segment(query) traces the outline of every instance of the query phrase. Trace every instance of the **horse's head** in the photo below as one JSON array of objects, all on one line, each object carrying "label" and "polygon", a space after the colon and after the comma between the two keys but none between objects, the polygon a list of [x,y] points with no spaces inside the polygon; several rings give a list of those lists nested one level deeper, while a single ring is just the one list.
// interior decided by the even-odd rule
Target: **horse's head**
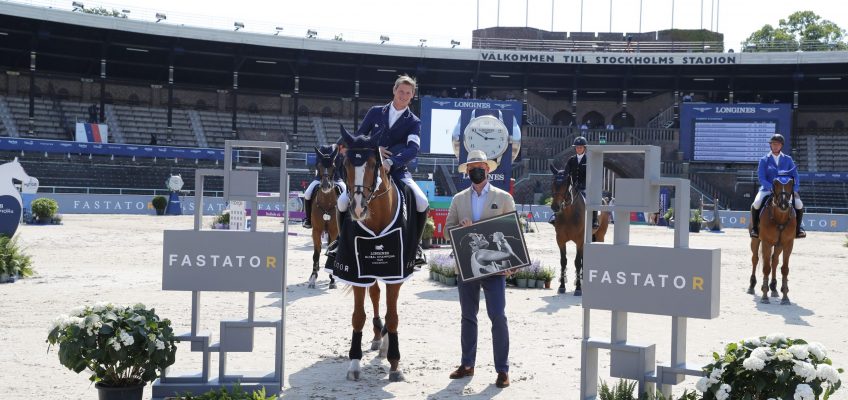
[{"label": "horse's head", "polygon": [[329,193],[334,189],[333,178],[335,171],[335,159],[338,155],[338,151],[335,145],[325,146],[315,147],[316,159],[316,166],[317,172],[321,179],[320,188],[323,193]]},{"label": "horse's head", "polygon": [[381,183],[385,184],[388,190],[389,179],[381,177],[382,158],[376,139],[369,136],[352,136],[342,125],[341,134],[347,148],[344,163],[346,182],[350,194],[349,198],[352,206],[350,207],[352,219],[356,221],[368,219],[368,210],[369,204],[379,190]]},{"label": "horse's head", "polygon": [[4,175],[22,182],[26,182],[31,178],[24,170],[17,157],[16,156],[13,160],[7,163],[0,166],[0,175]]},{"label": "horse's head", "polygon": [[772,205],[781,211],[788,211],[791,205],[792,197],[794,186],[794,178],[787,176],[778,176],[773,181],[773,190]]},{"label": "horse's head", "polygon": [[553,174],[552,189],[552,199],[551,208],[554,213],[558,212],[572,204],[574,200],[573,187],[570,177],[564,170],[560,170],[551,165],[550,169]]}]

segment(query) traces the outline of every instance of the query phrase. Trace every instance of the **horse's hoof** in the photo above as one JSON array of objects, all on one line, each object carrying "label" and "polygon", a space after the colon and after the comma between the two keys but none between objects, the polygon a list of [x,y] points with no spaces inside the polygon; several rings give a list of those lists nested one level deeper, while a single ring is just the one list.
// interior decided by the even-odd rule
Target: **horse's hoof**
[{"label": "horse's hoof", "polygon": [[752,287],[747,290],[747,294],[752,294],[752,296],[755,292],[754,293],[754,288]]},{"label": "horse's hoof", "polygon": [[580,289],[576,289],[573,294],[575,296],[582,296],[582,290]]},{"label": "horse's hoof", "polygon": [[401,382],[405,380],[405,378],[403,373],[399,368],[398,370],[389,372],[389,380],[392,382]]},{"label": "horse's hoof", "polygon": [[770,295],[772,298],[776,298],[780,297],[778,293],[779,292],[773,291],[772,291]]},{"label": "horse's hoof", "polygon": [[770,304],[770,301],[768,297],[762,297],[760,301],[763,304]]},{"label": "horse's hoof", "polygon": [[781,305],[791,305],[791,303],[788,297],[784,297],[781,301]]},{"label": "horse's hoof", "polygon": [[347,372],[347,380],[358,381],[360,378],[361,371],[360,366],[360,360],[355,359],[351,361],[349,368]]},{"label": "horse's hoof", "polygon": [[562,294],[566,293],[566,289],[563,287],[559,287],[558,289],[558,293],[561,294]]},{"label": "horse's hoof", "polygon": [[371,345],[371,349],[372,351],[381,349],[380,348],[382,343],[382,340],[372,340]]},{"label": "horse's hoof", "polygon": [[331,282],[328,287],[330,289],[336,289],[337,287],[336,283],[335,282]]}]

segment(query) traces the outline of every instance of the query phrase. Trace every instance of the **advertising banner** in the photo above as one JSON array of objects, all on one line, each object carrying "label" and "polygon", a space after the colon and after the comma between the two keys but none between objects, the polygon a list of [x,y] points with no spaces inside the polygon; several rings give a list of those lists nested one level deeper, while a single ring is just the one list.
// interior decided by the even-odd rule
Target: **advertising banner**
[{"label": "advertising banner", "polygon": [[103,124],[85,123],[77,122],[75,129],[75,139],[77,142],[90,143],[108,143],[108,124]]}]

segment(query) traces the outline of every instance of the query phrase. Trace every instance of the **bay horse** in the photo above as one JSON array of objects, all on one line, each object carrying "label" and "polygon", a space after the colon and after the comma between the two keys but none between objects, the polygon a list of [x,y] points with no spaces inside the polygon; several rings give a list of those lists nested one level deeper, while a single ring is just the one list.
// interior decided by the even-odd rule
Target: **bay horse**
[{"label": "bay horse", "polygon": [[750,246],[752,253],[752,271],[748,293],[754,294],[757,281],[756,272],[758,261],[762,257],[763,265],[762,269],[763,275],[761,303],[770,304],[768,293],[771,288],[771,297],[778,297],[776,275],[779,258],[782,253],[783,259],[781,268],[782,280],[781,290],[782,294],[781,304],[787,305],[791,304],[788,295],[788,284],[789,260],[794,244],[797,220],[795,211],[792,203],[794,179],[790,177],[779,177],[773,180],[773,192],[771,196],[764,204],[760,211],[759,230],[759,238],[751,238]]},{"label": "bay horse", "polygon": [[[313,268],[308,283],[308,288],[315,288],[318,275],[320,254],[322,246],[321,240],[323,233],[327,232],[329,244],[335,241],[338,235],[339,229],[336,207],[341,188],[337,187],[334,180],[335,172],[335,161],[338,154],[338,150],[335,145],[315,147],[317,176],[320,176],[320,184],[313,195],[313,206],[311,212],[311,220],[315,221],[312,226],[313,258]],[[336,284],[334,277],[330,273],[330,280],[329,289],[336,289]]]},{"label": "bay horse", "polygon": [[[400,217],[408,214],[401,193],[385,170],[383,157],[376,137],[364,136],[353,136],[342,127],[341,134],[347,148],[343,164],[348,192],[339,203],[340,211],[346,197],[347,214],[351,217],[342,221],[342,233],[339,237],[337,257],[342,258],[343,245],[355,249],[361,238],[355,232],[371,232],[377,240],[392,235],[397,231],[412,231],[408,229],[394,228],[399,221],[402,225],[406,219]],[[353,331],[349,356],[351,360],[347,373],[347,380],[359,380],[361,373],[360,363],[362,356],[361,346],[362,332],[366,319],[364,304],[366,289],[370,292],[372,301],[379,300],[380,291],[376,280],[382,280],[386,286],[386,305],[385,326],[381,331],[382,336],[389,336],[387,341],[378,335],[377,317],[374,324],[375,340],[371,342],[373,350],[376,343],[380,349],[379,357],[386,357],[390,365],[389,380],[395,382],[405,380],[399,365],[400,356],[397,331],[399,320],[397,306],[399,292],[402,284],[412,272],[415,251],[404,253],[401,246],[401,255],[388,255],[400,261],[403,271],[399,278],[363,277],[362,269],[377,268],[372,264],[358,259],[353,263],[343,260],[334,259],[332,268],[338,279],[351,285],[354,297],[354,309],[352,317]],[[408,234],[405,240],[401,240],[401,245],[414,250],[415,246],[406,246],[410,241]],[[383,251],[384,245],[381,241],[374,249]],[[349,255],[355,253],[347,249]],[[397,235],[404,238],[402,233]]]},{"label": "bay horse", "polygon": [[[567,282],[566,271],[567,264],[566,243],[571,240],[576,246],[577,252],[574,261],[576,279],[574,296],[582,296],[582,277],[584,236],[586,207],[583,197],[575,187],[570,177],[565,170],[560,170],[551,165],[550,169],[553,174],[551,208],[555,215],[554,226],[556,233],[556,239],[560,252],[561,277],[558,293],[566,293],[565,283]],[[609,225],[609,215],[606,211],[598,215],[599,228],[593,230],[592,241],[603,242]],[[602,199],[602,204],[607,204],[606,200]]]}]

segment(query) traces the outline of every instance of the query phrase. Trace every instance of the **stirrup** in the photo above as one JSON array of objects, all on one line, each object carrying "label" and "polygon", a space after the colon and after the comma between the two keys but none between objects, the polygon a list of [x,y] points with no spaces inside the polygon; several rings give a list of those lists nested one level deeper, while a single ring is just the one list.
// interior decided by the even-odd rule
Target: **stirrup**
[{"label": "stirrup", "polygon": [[338,240],[334,240],[333,242],[329,244],[325,253],[326,256],[330,256],[335,257],[338,247]]},{"label": "stirrup", "polygon": [[423,250],[419,245],[416,252],[416,254],[414,264],[416,266],[420,266],[427,265],[427,258]]},{"label": "stirrup", "polygon": [[302,225],[304,228],[311,229],[312,227],[311,221],[309,218],[305,218],[302,223]]}]

